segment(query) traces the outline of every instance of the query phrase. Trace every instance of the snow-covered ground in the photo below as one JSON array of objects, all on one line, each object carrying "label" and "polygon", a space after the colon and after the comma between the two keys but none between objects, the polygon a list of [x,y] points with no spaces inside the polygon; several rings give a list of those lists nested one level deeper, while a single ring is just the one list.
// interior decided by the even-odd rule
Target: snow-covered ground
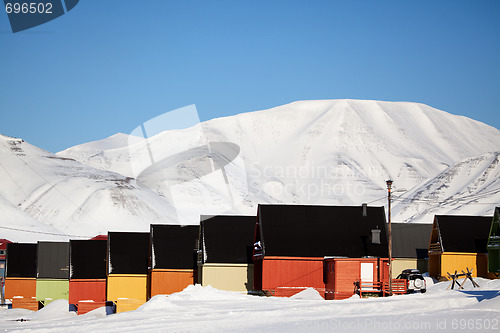
[{"label": "snow-covered ground", "polygon": [[[212,332],[327,332],[334,331],[357,332],[444,332],[479,331],[498,332],[500,328],[500,280],[491,280],[476,278],[481,288],[473,288],[469,281],[465,282],[465,291],[446,290],[450,283],[444,282],[429,286],[427,293],[380,298],[362,299],[354,297],[346,300],[334,301],[325,301],[313,290],[307,290],[290,298],[259,297],[218,290],[210,287],[190,286],[183,291],[169,296],[158,295],[135,311],[106,316],[104,307],[79,317],[67,311],[68,306],[67,301],[61,300],[55,301],[42,310],[36,312],[20,309],[0,310],[0,331],[11,332]],[[16,321],[22,318],[29,321]]]}]

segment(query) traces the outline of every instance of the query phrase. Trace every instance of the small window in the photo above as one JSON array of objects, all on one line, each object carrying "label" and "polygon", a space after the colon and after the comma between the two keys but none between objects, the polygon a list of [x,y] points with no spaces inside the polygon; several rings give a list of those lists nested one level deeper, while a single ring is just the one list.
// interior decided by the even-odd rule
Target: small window
[{"label": "small window", "polygon": [[0,255],[5,255],[5,250],[0,250]]}]

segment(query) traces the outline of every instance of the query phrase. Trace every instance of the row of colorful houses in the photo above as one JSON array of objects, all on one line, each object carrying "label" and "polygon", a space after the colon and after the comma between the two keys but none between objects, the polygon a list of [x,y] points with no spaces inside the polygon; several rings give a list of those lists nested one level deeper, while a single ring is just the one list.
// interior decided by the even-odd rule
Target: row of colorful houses
[{"label": "row of colorful houses", "polygon": [[353,206],[265,205],[259,205],[256,216],[202,216],[200,226],[151,225],[149,233],[115,232],[89,240],[72,240],[65,242],[11,243],[7,245],[5,298],[12,299],[13,306],[35,309],[56,299],[66,299],[82,313],[110,302],[116,304],[117,312],[134,309],[155,295],[177,292],[194,283],[227,290],[287,297],[308,288],[315,288],[325,299],[340,299],[349,297],[354,293],[356,281],[384,285],[404,269],[416,268],[436,278],[446,279],[447,273],[473,268],[473,276],[499,277],[499,208],[495,209],[494,217],[448,216],[436,216],[433,224],[405,223],[392,223],[393,255],[393,276],[389,278],[388,239],[384,207]]}]

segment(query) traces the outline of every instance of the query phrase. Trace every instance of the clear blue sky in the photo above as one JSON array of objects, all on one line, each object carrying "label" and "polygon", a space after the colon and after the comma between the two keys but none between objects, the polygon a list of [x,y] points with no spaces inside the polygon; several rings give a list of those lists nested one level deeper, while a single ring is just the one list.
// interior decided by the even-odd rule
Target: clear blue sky
[{"label": "clear blue sky", "polygon": [[170,110],[196,103],[201,120],[270,108],[298,100],[346,98],[420,102],[451,113],[467,116],[500,129],[500,1],[473,0],[467,1],[385,1],[283,0],[252,1],[82,0],[72,11],[48,23],[26,31],[12,34],[5,11],[0,13],[0,133],[22,138],[35,145],[53,152],[78,144],[107,137],[118,132],[128,133],[145,121]]}]

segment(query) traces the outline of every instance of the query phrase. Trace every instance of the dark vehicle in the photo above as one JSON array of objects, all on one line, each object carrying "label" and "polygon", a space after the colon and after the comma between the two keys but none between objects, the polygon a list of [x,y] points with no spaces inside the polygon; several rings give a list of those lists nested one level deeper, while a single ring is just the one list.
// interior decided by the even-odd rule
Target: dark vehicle
[{"label": "dark vehicle", "polygon": [[407,281],[407,291],[408,293],[412,293],[418,291],[422,293],[426,293],[426,283],[424,278],[418,269],[406,269],[402,271],[402,273],[398,275],[397,279],[403,279]]}]

